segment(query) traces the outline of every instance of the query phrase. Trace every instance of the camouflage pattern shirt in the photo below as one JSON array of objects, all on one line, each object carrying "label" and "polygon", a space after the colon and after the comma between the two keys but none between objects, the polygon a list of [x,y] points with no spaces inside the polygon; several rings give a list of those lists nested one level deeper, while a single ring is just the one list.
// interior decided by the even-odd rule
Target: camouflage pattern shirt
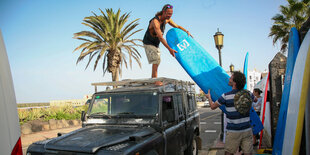
[{"label": "camouflage pattern shirt", "polygon": [[[232,91],[222,94],[216,102],[217,104],[225,106],[226,111],[227,123],[227,127],[226,127],[228,132],[242,132],[251,130],[250,117],[249,113],[245,115],[243,115],[237,111],[234,105],[234,100],[235,94],[240,90],[234,89]],[[254,98],[254,96],[251,92],[251,96],[253,100]]]}]

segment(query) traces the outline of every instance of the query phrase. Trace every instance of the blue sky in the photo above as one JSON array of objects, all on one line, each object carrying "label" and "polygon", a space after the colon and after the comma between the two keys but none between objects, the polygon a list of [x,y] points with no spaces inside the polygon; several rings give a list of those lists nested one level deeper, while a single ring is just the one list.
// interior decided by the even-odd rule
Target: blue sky
[{"label": "blue sky", "polygon": [[[273,23],[271,19],[275,14],[279,13],[279,5],[287,5],[286,0],[190,0],[180,0],[176,1],[158,0],[89,0],[33,0],[29,1],[21,0],[0,0],[0,25],[11,67],[15,90],[18,103],[37,102],[47,102],[51,100],[68,99],[78,99],[87,94],[92,94],[95,90],[90,84],[94,82],[110,81],[112,75],[108,73],[103,78],[101,67],[94,71],[92,63],[85,71],[86,60],[76,65],[79,52],[71,53],[82,42],[72,38],[74,33],[84,30],[90,30],[89,28],[81,24],[84,17],[89,16],[94,12],[100,14],[99,9],[112,8],[116,10],[120,8],[122,13],[131,12],[130,21],[140,17],[138,29],[144,29],[132,37],[142,39],[149,21],[157,11],[161,10],[162,6],[170,2],[174,7],[174,13],[172,17],[173,21],[189,30],[194,38],[218,61],[218,52],[214,44],[213,36],[219,27],[224,36],[224,46],[222,50],[222,62],[224,70],[229,70],[229,64],[234,64],[236,69],[242,69],[245,54],[249,51],[249,69],[256,69],[262,71],[268,68],[268,64],[280,49],[279,45],[273,46],[272,39],[267,36]],[[159,67],[159,76],[187,80],[192,80],[174,58],[169,53],[161,44],[162,56],[162,61]],[[138,48],[141,55],[142,69],[134,61],[132,68],[124,69],[122,79],[150,78],[152,66],[148,64],[143,48]],[[166,32],[172,27],[166,26]]]}]

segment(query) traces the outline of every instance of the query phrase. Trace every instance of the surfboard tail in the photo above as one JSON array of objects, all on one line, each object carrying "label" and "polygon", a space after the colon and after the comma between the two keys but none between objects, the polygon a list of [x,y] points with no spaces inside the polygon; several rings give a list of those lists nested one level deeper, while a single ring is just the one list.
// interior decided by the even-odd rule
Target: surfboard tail
[{"label": "surfboard tail", "polygon": [[19,136],[19,138],[14,147],[12,151],[11,155],[23,155],[22,148],[21,138]]}]

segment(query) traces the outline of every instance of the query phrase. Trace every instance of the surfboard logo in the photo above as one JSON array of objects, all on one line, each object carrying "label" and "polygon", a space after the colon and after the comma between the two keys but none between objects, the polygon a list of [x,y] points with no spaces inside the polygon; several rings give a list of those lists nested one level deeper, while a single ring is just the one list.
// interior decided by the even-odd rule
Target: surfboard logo
[{"label": "surfboard logo", "polygon": [[189,44],[186,40],[185,38],[183,41],[178,44],[177,45],[177,46],[181,52],[182,51],[185,50],[188,46],[189,48]]}]

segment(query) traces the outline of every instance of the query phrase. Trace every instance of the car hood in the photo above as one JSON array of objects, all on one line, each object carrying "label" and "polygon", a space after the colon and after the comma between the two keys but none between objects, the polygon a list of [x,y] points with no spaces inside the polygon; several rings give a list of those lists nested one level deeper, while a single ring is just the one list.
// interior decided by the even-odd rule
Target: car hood
[{"label": "car hood", "polygon": [[95,153],[98,149],[109,146],[115,145],[127,141],[131,140],[140,139],[156,132],[153,128],[147,127],[140,128],[136,127],[131,127],[109,126],[91,126],[89,127],[85,127],[77,130],[56,138],[49,140],[45,145],[45,149],[51,150],[55,150],[70,151],[76,152]]}]

